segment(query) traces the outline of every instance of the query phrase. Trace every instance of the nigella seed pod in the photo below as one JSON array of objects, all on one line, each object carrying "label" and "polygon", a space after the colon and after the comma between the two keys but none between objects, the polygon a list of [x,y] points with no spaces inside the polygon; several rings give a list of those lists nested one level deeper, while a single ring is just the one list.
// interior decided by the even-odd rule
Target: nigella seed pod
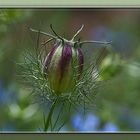
[{"label": "nigella seed pod", "polygon": [[91,41],[82,41],[81,43],[80,39],[77,41],[75,41],[75,37],[81,32],[84,26],[83,24],[80,29],[76,32],[70,41],[67,40],[56,34],[51,25],[50,27],[55,35],[56,36],[47,33],[45,32],[39,31],[31,28],[30,30],[50,37],[51,38],[44,43],[44,44],[48,43],[50,41],[54,40],[57,42],[56,43],[52,48],[49,53],[46,57],[43,64],[43,73],[45,76],[47,80],[47,83],[52,90],[58,95],[62,94],[63,93],[67,93],[72,92],[76,85],[78,81],[81,77],[83,70],[84,58],[83,54],[81,50],[82,45],[88,43],[106,44],[105,45],[112,43],[111,42]]},{"label": "nigella seed pod", "polygon": [[77,43],[76,45],[72,42],[64,40],[62,42],[61,40],[55,44],[47,56],[44,62],[44,71],[46,74],[46,78],[48,78],[48,81],[51,88],[57,94],[65,93],[70,92],[72,91],[76,83],[76,80],[79,80],[82,73],[84,60],[82,51],[81,50]]},{"label": "nigella seed pod", "polygon": [[[46,101],[42,103],[49,104],[48,114],[46,119],[43,112],[44,120],[44,131],[50,130],[55,130],[63,127],[59,127],[57,123],[61,118],[59,120],[59,116],[63,118],[63,115],[61,115],[62,110],[67,112],[68,114],[71,110],[71,105],[80,105],[84,106],[84,109],[92,103],[92,98],[94,94],[94,89],[96,86],[96,81],[98,73],[96,69],[96,65],[99,64],[99,61],[95,61],[95,66],[93,62],[85,68],[83,73],[84,60],[84,56],[81,50],[82,45],[88,43],[108,44],[111,42],[89,41],[85,41],[75,40],[76,36],[80,33],[84,26],[83,24],[80,29],[75,33],[71,40],[67,40],[56,34],[51,25],[50,26],[55,36],[51,34],[38,30],[40,31],[30,28],[31,31],[38,33],[37,46],[35,49],[35,56],[34,54],[31,60],[29,56],[29,63],[26,62],[27,66],[31,65],[31,67],[27,68],[28,72],[27,78],[31,78],[31,86],[33,83],[33,92],[39,101]],[[53,41],[55,42],[47,56],[43,57],[45,53],[39,45],[40,41],[40,34],[46,35],[49,39],[40,45],[46,45],[48,42]],[[56,116],[56,120],[54,120],[53,127],[51,127],[51,121],[53,118],[53,116]],[[59,110],[58,115],[54,114],[57,108],[61,108]],[[64,104],[67,104],[67,110],[63,109]],[[42,57],[43,59],[43,67],[42,64]],[[56,126],[58,128],[55,128],[55,124]]]}]

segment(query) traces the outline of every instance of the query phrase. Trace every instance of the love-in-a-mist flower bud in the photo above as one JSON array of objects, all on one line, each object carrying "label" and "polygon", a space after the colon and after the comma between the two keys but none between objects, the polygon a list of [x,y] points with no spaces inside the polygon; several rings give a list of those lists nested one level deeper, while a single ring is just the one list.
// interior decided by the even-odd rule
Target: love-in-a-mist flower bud
[{"label": "love-in-a-mist flower bud", "polygon": [[53,47],[47,56],[44,62],[44,72],[45,72],[48,79],[49,84],[52,90],[57,94],[65,93],[70,92],[72,91],[76,83],[76,79],[77,81],[80,77],[82,73],[83,67],[83,63],[84,59],[83,58],[83,54],[79,45],[76,43],[65,40],[57,40],[57,42]]},{"label": "love-in-a-mist flower bud", "polygon": [[55,40],[56,42],[54,46],[52,46],[52,48],[49,53],[46,57],[44,61],[43,68],[43,73],[44,73],[47,80],[48,80],[48,84],[53,91],[58,95],[63,94],[61,93],[66,93],[73,92],[71,91],[75,88],[77,81],[78,80],[79,80],[82,74],[83,70],[84,58],[83,54],[81,50],[81,46],[86,43],[91,43],[106,44],[110,44],[110,42],[92,41],[84,41],[80,42],[80,40],[76,41],[74,41],[75,37],[79,34],[82,29],[83,29],[84,25],[81,26],[81,27],[72,38],[70,41],[69,41],[65,39],[60,36],[58,36],[51,26],[51,28],[53,32],[56,36],[43,32],[32,29],[31,30],[31,31],[40,33],[45,35],[51,37],[46,43],[49,41]]}]

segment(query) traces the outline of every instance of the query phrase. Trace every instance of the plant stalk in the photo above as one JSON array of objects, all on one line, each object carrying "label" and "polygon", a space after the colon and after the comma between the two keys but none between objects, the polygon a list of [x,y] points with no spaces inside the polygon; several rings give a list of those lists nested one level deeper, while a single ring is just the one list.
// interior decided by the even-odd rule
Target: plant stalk
[{"label": "plant stalk", "polygon": [[48,131],[48,130],[51,120],[54,110],[56,106],[56,104],[58,100],[58,97],[53,103],[49,111],[47,118],[44,123],[44,131]]}]

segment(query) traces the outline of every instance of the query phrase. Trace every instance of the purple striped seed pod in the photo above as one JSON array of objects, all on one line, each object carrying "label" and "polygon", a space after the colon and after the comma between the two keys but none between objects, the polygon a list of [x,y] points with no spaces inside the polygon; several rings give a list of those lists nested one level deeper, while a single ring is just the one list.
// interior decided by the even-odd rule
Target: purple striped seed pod
[{"label": "purple striped seed pod", "polygon": [[111,42],[93,41],[84,41],[80,42],[80,40],[76,41],[75,42],[75,37],[81,32],[84,26],[83,24],[80,29],[76,32],[70,41],[67,40],[58,35],[57,34],[52,27],[52,25],[50,25],[51,28],[55,36],[45,32],[40,31],[30,28],[31,31],[35,32],[51,37],[50,39],[45,42],[47,43],[50,41],[55,39],[56,40],[56,44],[54,45],[45,59],[43,67],[43,72],[48,80],[49,85],[52,90],[58,95],[59,95],[62,93],[68,93],[72,91],[76,84],[76,81],[80,79],[83,69],[84,60],[82,50],[81,52],[81,47],[82,45],[87,43],[104,44],[104,45],[111,44]]},{"label": "purple striped seed pod", "polygon": [[84,60],[82,51],[81,50],[80,46],[76,43],[64,40],[59,40],[59,43],[57,40],[57,42],[50,51],[45,60],[43,70],[45,74],[48,79],[49,84],[51,89],[58,95],[59,95],[62,93],[67,93],[72,91],[76,83],[76,80],[79,80],[82,73]]}]

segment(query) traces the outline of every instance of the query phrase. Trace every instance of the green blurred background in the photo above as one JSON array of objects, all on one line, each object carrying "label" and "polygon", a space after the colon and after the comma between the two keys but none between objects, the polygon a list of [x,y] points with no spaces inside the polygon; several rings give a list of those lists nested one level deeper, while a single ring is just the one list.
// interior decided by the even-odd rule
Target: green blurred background
[{"label": "green blurred background", "polygon": [[[31,100],[32,96],[30,96],[30,89],[23,84],[21,84],[17,77],[17,72],[18,68],[17,63],[23,60],[23,52],[30,50],[36,45],[37,39],[37,34],[31,32],[28,27],[30,27],[47,32],[51,32],[49,25],[53,23],[56,32],[68,39],[70,39],[78,28],[83,24],[86,26],[80,34],[80,38],[83,40],[101,40],[112,41],[112,47],[115,53],[106,55],[103,60],[101,66],[105,70],[100,74],[103,81],[99,87],[97,96],[95,102],[96,107],[87,112],[86,116],[84,116],[78,112],[71,112],[71,118],[68,123],[62,129],[62,131],[136,131],[140,130],[140,88],[139,84],[140,80],[140,38],[139,40],[140,32],[140,9],[0,9],[0,111],[1,109],[0,118],[0,131],[39,131],[43,124],[42,110],[38,104],[33,104]],[[92,45],[84,46],[83,51],[87,60],[89,56],[93,57],[96,49],[102,48],[98,45]]]}]

